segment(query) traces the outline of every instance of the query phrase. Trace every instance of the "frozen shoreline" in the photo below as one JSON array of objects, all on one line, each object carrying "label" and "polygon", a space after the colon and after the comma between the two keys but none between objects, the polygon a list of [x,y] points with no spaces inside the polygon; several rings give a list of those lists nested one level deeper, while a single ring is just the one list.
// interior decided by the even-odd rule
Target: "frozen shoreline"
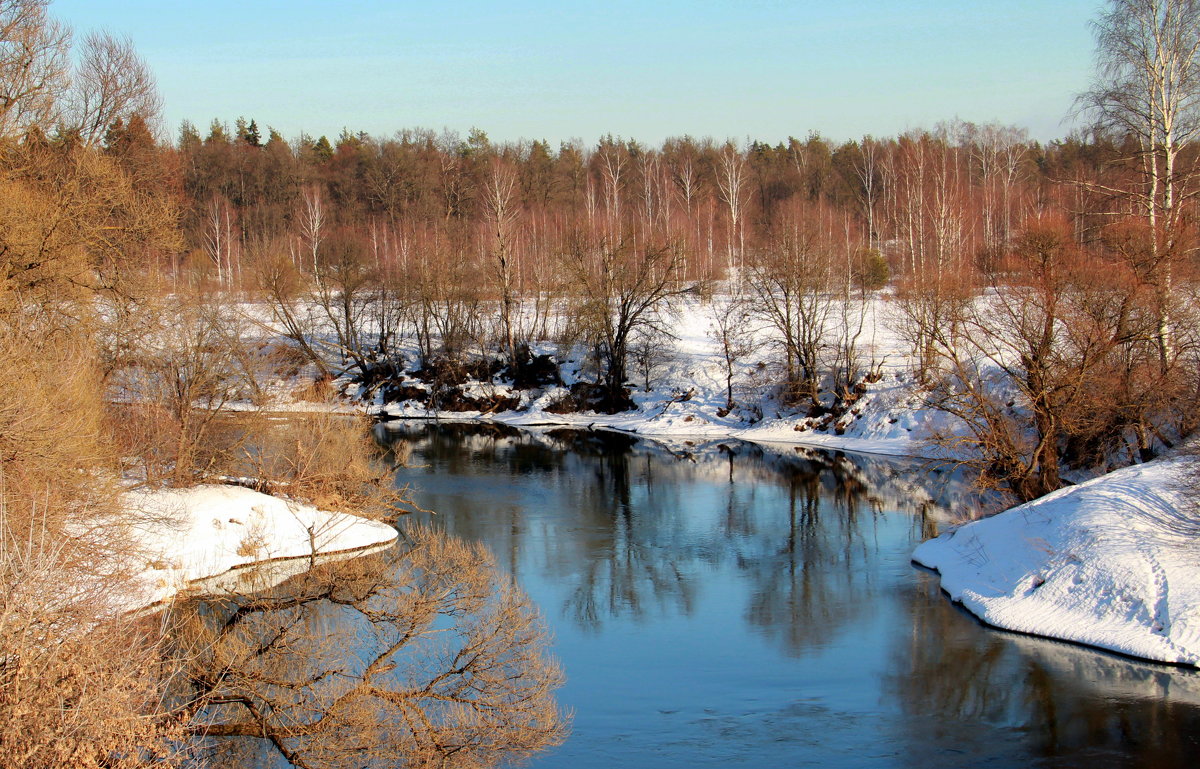
[{"label": "frozen shoreline", "polygon": [[[387,524],[344,513],[330,512],[236,486],[207,485],[184,489],[137,490],[125,493],[125,505],[149,521],[136,527],[132,534],[145,555],[145,567],[137,577],[138,589],[129,598],[129,609],[139,609],[161,603],[203,581],[210,590],[240,584],[241,580],[232,578],[223,584],[218,578],[249,566],[294,560],[306,568],[309,557],[363,552],[389,544],[397,538],[397,531]],[[276,568],[269,578],[278,581],[299,571]]]},{"label": "frozen shoreline", "polygon": [[913,554],[914,561],[940,572],[942,590],[984,622],[1004,629],[1076,642],[1158,662],[1200,667],[1200,515],[1185,516],[1189,503],[1180,487],[1189,460],[1162,460],[1120,470],[955,529],[920,545]]}]

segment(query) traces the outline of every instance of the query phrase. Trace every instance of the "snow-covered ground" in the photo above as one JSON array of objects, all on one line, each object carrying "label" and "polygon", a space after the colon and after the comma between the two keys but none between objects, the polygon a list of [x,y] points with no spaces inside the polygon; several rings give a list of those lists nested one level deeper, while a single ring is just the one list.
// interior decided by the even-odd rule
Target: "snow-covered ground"
[{"label": "snow-covered ground", "polygon": [[[895,332],[895,311],[885,293],[868,301],[864,331],[859,340],[861,366],[877,369],[882,377],[871,385],[850,412],[837,419],[810,418],[776,401],[777,374],[773,363],[779,356],[767,329],[755,329],[754,352],[735,363],[734,388],[735,409],[727,414],[725,369],[718,341],[712,334],[711,307],[695,299],[683,304],[668,323],[675,337],[668,353],[653,368],[650,391],[634,386],[632,394],[637,410],[613,415],[586,412],[561,414],[546,410],[567,393],[566,387],[520,392],[501,384],[472,384],[466,391],[473,396],[512,395],[522,400],[520,410],[495,413],[431,411],[412,401],[385,405],[377,400],[364,408],[386,418],[497,422],[518,427],[555,425],[619,430],[654,438],[735,438],[757,442],[806,445],[903,456],[932,456],[939,452],[926,442],[935,430],[953,429],[945,415],[926,407],[912,385],[910,358],[906,344]],[[589,378],[580,361],[568,358],[561,367],[565,385]],[[284,400],[271,407],[285,410],[309,408],[303,403],[290,404]],[[546,345],[535,353],[558,352]],[[630,372],[638,380],[641,372]]]},{"label": "snow-covered ground", "polygon": [[1060,491],[992,517],[969,523],[923,544],[914,552],[915,561],[941,572],[941,584],[950,597],[992,626],[1082,643],[1161,662],[1200,666],[1200,513],[1195,513],[1180,484],[1188,471],[1189,460],[1163,460],[1121,470]]},{"label": "snow-covered ground", "polygon": [[[398,534],[390,525],[352,515],[321,510],[237,486],[208,485],[185,489],[138,490],[125,493],[125,502],[144,522],[132,533],[145,556],[145,567],[139,576],[140,593],[130,598],[130,608],[138,608],[163,601],[204,579],[208,591],[237,582],[214,582],[211,578],[233,574],[235,569],[251,564],[296,559],[299,571],[304,569],[313,553],[325,555],[362,551],[392,542]],[[287,576],[289,571],[276,569],[268,578],[275,581]],[[256,569],[257,588],[265,586],[263,574]]]}]

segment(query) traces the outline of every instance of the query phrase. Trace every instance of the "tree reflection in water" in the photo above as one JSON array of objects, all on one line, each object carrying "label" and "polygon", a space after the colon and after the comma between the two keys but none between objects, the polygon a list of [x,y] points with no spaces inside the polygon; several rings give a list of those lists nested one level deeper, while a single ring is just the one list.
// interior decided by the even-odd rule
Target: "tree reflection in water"
[{"label": "tree reflection in water", "polygon": [[[381,442],[406,442],[413,456],[455,479],[453,490],[436,477],[406,476],[427,494],[421,503],[446,514],[438,520],[460,537],[491,542],[515,576],[521,567],[519,552],[532,546],[546,548],[546,567],[555,581],[571,585],[563,610],[578,627],[598,632],[607,619],[638,620],[659,612],[691,616],[707,575],[715,568],[732,568],[753,584],[745,611],[746,621],[796,655],[827,642],[866,602],[860,599],[872,589],[868,565],[879,548],[873,534],[883,510],[913,510],[912,525],[924,533],[937,527],[939,474],[913,473],[910,464],[884,462],[842,454],[792,449],[774,450],[736,441],[666,448],[617,433],[559,429],[534,434],[504,428],[411,424],[379,430]],[[528,489],[509,487],[497,468],[507,468],[514,478],[537,474],[543,487],[565,502],[551,526],[572,535],[545,537],[529,530]],[[496,518],[508,516],[508,531],[497,531]],[[481,496],[490,502],[486,510],[475,509]],[[717,497],[721,515],[710,515]],[[472,477],[480,478],[480,488],[471,488]]]},{"label": "tree reflection in water", "polygon": [[[995,630],[947,611],[934,574],[930,574],[906,598],[913,631],[895,651],[886,689],[897,701],[905,718],[895,737],[914,755],[912,763],[931,766],[929,746],[948,731],[958,731],[955,742],[962,745],[962,732],[969,730],[978,736],[976,761],[1006,750],[1003,733],[1020,734],[1033,761],[1044,760],[1046,765],[1097,768],[1111,766],[1195,767],[1200,759],[1200,673],[1145,663],[1083,647]],[[962,754],[946,765],[962,765]],[[989,726],[1002,734],[988,733]]]},{"label": "tree reflection in water", "polygon": [[564,678],[556,662],[549,657],[544,623],[525,595],[497,571],[485,549],[421,527],[411,528],[406,542],[383,553],[323,565],[264,592],[191,602],[174,612],[174,637],[187,672],[176,695],[212,765],[326,767],[402,766],[483,767],[520,759],[564,740],[568,721],[553,697]]},{"label": "tree reflection in water", "polygon": [[561,650],[587,688],[565,690],[580,707],[576,741],[553,755],[560,765],[619,766],[655,751],[657,765],[686,766],[702,755],[713,765],[743,766],[801,763],[840,765],[878,757],[878,765],[938,767],[975,766],[1193,766],[1200,751],[1200,675],[1143,664],[1086,649],[1003,633],[984,627],[945,600],[933,575],[914,568],[908,560],[915,543],[933,535],[964,506],[986,502],[967,498],[963,476],[913,463],[733,442],[666,447],[582,430],[541,434],[457,429],[455,436],[422,424],[386,436],[409,443],[421,469],[402,474],[449,532],[493,546],[505,567],[562,609]]}]

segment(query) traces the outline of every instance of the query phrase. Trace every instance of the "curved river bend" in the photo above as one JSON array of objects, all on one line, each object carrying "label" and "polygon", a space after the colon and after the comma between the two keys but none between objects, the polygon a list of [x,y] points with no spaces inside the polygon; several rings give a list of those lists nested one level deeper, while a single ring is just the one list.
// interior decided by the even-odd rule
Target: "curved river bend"
[{"label": "curved river bend", "polygon": [[556,637],[554,649],[568,675],[559,702],[574,711],[573,733],[564,745],[534,759],[534,767],[856,767],[1200,766],[1200,674],[1137,662],[1090,649],[991,630],[950,604],[937,589],[936,576],[911,565],[909,553],[965,502],[965,487],[951,474],[928,471],[910,462],[804,450],[771,450],[736,442],[664,448],[613,434],[554,431],[539,434],[484,427],[405,424],[377,427],[377,438],[410,458],[396,482],[409,485],[416,503],[438,514],[417,516],[463,538],[484,543],[542,610]]}]

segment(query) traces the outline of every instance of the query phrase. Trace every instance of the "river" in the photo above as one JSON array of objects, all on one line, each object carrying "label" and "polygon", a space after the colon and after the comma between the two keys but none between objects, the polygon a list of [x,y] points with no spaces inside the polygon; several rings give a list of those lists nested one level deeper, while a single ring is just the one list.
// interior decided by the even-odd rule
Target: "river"
[{"label": "river", "polygon": [[406,423],[377,427],[377,438],[408,460],[395,476],[419,506],[437,512],[412,516],[467,540],[483,543],[540,609],[555,635],[553,649],[567,675],[558,700],[575,715],[567,743],[533,759],[535,768],[861,766],[865,767],[1200,766],[1200,674],[1141,662],[1091,649],[989,629],[944,598],[934,574],[910,564],[911,549],[970,506],[966,485],[953,473],[908,461],[732,442],[662,446],[611,433],[556,431],[537,433],[487,427]]}]

